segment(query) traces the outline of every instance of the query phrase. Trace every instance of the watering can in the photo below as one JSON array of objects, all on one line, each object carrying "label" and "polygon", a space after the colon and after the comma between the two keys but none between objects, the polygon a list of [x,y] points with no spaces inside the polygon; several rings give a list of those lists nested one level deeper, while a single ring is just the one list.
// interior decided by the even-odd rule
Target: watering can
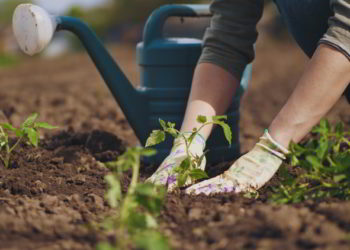
[{"label": "watering can", "polygon": [[[201,40],[192,38],[184,38],[164,37],[163,32],[164,25],[169,17],[206,17],[210,16],[209,6],[204,4],[192,5],[165,5],[155,10],[148,19],[144,28],[143,39],[137,46],[137,61],[140,67],[141,75],[140,87],[135,89],[126,77],[95,34],[86,24],[77,18],[62,16],[52,16],[39,6],[28,4],[22,4],[16,7],[13,18],[13,25],[14,33],[21,49],[27,54],[32,55],[40,52],[49,44],[55,32],[62,30],[67,30],[73,33],[80,39],[114,97],[124,113],[126,118],[143,146],[152,130],[160,128],[159,119],[176,123],[178,129],[182,122],[191,85],[194,69],[201,53]],[[207,162],[212,163],[233,160],[239,156],[240,150],[238,135],[239,109],[240,98],[251,77],[251,65],[247,65],[242,78],[240,88],[232,100],[232,104],[226,113],[233,136],[233,142],[230,147],[219,127],[215,128],[207,143]],[[160,164],[169,153],[172,145],[171,138],[160,144],[156,148],[158,153],[152,158],[147,160],[155,164]]]}]

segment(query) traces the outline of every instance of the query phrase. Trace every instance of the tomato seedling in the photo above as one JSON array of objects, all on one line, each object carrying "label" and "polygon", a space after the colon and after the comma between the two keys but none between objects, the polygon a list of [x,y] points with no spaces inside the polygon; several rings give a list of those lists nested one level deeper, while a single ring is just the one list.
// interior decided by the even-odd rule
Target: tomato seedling
[{"label": "tomato seedling", "polygon": [[[116,241],[112,244],[105,242],[98,244],[97,249],[102,250],[130,249],[135,246],[138,249],[161,250],[165,250],[169,249],[167,240],[157,229],[158,224],[156,218],[159,214],[163,205],[165,194],[165,189],[150,183],[138,183],[141,156],[149,156],[154,155],[156,151],[152,149],[136,148],[129,148],[124,154],[118,157],[117,161],[106,163],[106,166],[113,171],[104,178],[108,185],[108,189],[105,196],[110,206],[115,209],[113,215],[105,220],[103,226],[105,230],[114,232]],[[121,181],[124,172],[131,169],[132,173],[131,181],[126,194],[122,194]]]},{"label": "tomato seedling", "polygon": [[175,123],[167,122],[159,119],[160,124],[162,128],[161,130],[153,130],[146,142],[146,147],[154,146],[164,141],[166,137],[166,134],[169,134],[175,138],[175,139],[181,137],[185,143],[186,155],[187,157],[177,166],[173,170],[177,175],[177,186],[180,187],[184,186],[188,178],[190,178],[195,181],[204,178],[208,178],[208,176],[205,171],[204,171],[199,168],[206,153],[205,151],[202,155],[194,155],[189,151],[190,146],[194,139],[204,127],[213,124],[219,125],[223,129],[224,135],[229,144],[231,145],[232,139],[232,132],[228,124],[223,121],[227,119],[227,116],[214,116],[209,119],[205,116],[199,115],[196,121],[202,125],[198,129],[194,128],[188,137],[185,133],[181,132],[175,128]]},{"label": "tomato seedling", "polygon": [[321,120],[320,124],[314,127],[312,130],[313,137],[304,143],[299,144],[291,143],[289,147],[291,152],[288,156],[291,166],[298,168],[300,173],[297,177],[289,173],[286,166],[282,166],[279,172],[280,177],[282,178],[281,185],[273,190],[274,194],[272,195],[271,200],[278,203],[298,203],[309,199],[318,200],[329,197],[333,197],[345,200],[350,200],[350,140],[349,142],[350,133],[344,131],[344,126],[340,121],[333,129],[327,120]]},{"label": "tomato seedling", "polygon": [[[0,124],[0,158],[6,168],[8,168],[10,164],[12,151],[13,152],[21,142],[26,142],[35,147],[37,147],[39,142],[39,129],[53,129],[58,128],[45,122],[35,122],[39,115],[36,113],[32,113],[20,126],[20,128],[13,127],[10,123],[4,123]],[[9,138],[9,133],[14,133],[16,137],[16,142],[12,145],[10,145]]]}]

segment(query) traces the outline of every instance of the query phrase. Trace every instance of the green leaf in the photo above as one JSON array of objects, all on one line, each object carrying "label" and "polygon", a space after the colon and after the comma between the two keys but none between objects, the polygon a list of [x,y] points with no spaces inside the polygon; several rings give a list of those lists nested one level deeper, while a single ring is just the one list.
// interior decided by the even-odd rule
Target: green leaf
[{"label": "green leaf", "polygon": [[337,175],[333,176],[333,178],[334,182],[338,183],[342,181],[343,180],[348,178],[348,176],[344,174],[339,174],[341,175]]},{"label": "green leaf", "polygon": [[129,230],[134,231],[147,229],[147,222],[146,215],[137,211],[134,209],[130,210],[129,211],[128,216],[125,222],[124,223],[128,226]]},{"label": "green leaf", "polygon": [[51,125],[45,122],[38,122],[34,124],[34,128],[38,128],[49,129],[56,129],[59,127]]},{"label": "green leaf", "polygon": [[112,174],[107,174],[104,179],[107,183],[109,188],[108,189],[105,195],[105,197],[109,204],[112,208],[116,208],[119,204],[120,201],[122,197],[121,186],[119,180]]},{"label": "green leaf", "polygon": [[146,224],[147,228],[157,228],[158,226],[158,224],[155,218],[156,217],[154,217],[150,214],[147,213],[146,216]]},{"label": "green leaf", "polygon": [[37,131],[33,128],[27,128],[25,131],[28,137],[29,141],[32,145],[36,147],[38,146],[39,136]]},{"label": "green leaf", "polygon": [[157,152],[155,149],[147,148],[143,148],[140,153],[142,156],[150,157],[151,156],[155,155]]},{"label": "green leaf", "polygon": [[176,124],[171,122],[167,122],[168,129],[169,128],[175,128]]},{"label": "green leaf", "polygon": [[117,249],[110,244],[111,243],[105,242],[100,242],[102,243],[98,243],[96,247],[97,250],[115,250]]},{"label": "green leaf", "polygon": [[221,126],[223,130],[225,137],[229,144],[230,146],[232,142],[232,133],[231,129],[229,125],[222,121],[214,121],[214,123]]},{"label": "green leaf", "polygon": [[322,137],[319,142],[319,145],[317,149],[316,150],[316,154],[318,158],[322,161],[324,160],[329,148],[329,146],[328,139],[326,137]]},{"label": "green leaf", "polygon": [[218,116],[212,116],[212,120],[214,121],[218,121],[227,120],[227,116],[225,115],[222,115]]},{"label": "green leaf", "polygon": [[17,129],[15,132],[15,133],[17,137],[21,137],[25,135],[26,134],[26,130],[24,129],[19,130],[21,129]]},{"label": "green leaf", "polygon": [[177,183],[178,187],[180,187],[184,186],[188,177],[188,172],[184,172],[186,173],[180,174],[178,175],[177,179]]},{"label": "green leaf", "polygon": [[322,119],[319,124],[312,129],[312,132],[322,134],[320,135],[326,136],[330,131],[330,125],[328,121],[329,120],[323,119]]},{"label": "green leaf", "polygon": [[25,128],[29,127],[33,125],[35,121],[38,117],[39,116],[38,113],[34,113],[32,114],[22,123],[21,128]]},{"label": "green leaf", "polygon": [[198,166],[200,166],[201,165],[203,160],[205,156],[209,150],[207,150],[204,152],[203,153],[200,157],[196,159],[197,165]]},{"label": "green leaf", "polygon": [[192,169],[194,170],[190,170],[189,175],[192,179],[197,180],[205,178],[209,178],[206,172],[200,169]]},{"label": "green leaf", "polygon": [[198,123],[199,123],[203,124],[207,122],[207,117],[202,115],[198,115],[196,119]]},{"label": "green leaf", "polygon": [[161,210],[163,205],[165,194],[166,193],[165,188],[161,186],[157,186],[151,183],[139,183],[136,187],[134,197],[135,195],[135,200],[138,204],[142,206],[148,211],[153,214],[158,214]]},{"label": "green leaf", "polygon": [[133,240],[138,248],[146,250],[170,250],[169,244],[168,243],[167,238],[160,233],[154,230],[146,230],[148,231],[143,231],[139,233],[134,236]]},{"label": "green leaf", "polygon": [[177,138],[179,134],[179,131],[174,128],[167,128],[166,131],[168,133],[175,138]]},{"label": "green leaf", "polygon": [[343,137],[344,133],[344,124],[342,122],[338,122],[335,127],[335,132],[338,138],[339,138]]},{"label": "green leaf", "polygon": [[164,141],[165,139],[165,135],[164,131],[160,130],[153,130],[151,134],[148,138],[145,146],[147,147],[151,146],[156,145]]},{"label": "green leaf", "polygon": [[17,128],[13,127],[11,124],[7,123],[2,123],[1,126],[5,129],[15,132],[17,131]]},{"label": "green leaf", "polygon": [[165,121],[161,119],[159,119],[159,122],[161,126],[163,129],[164,130],[168,129],[167,128]]},{"label": "green leaf", "polygon": [[322,163],[321,162],[316,156],[312,155],[307,155],[309,156],[306,156],[307,163],[308,161],[312,166],[313,168],[317,169],[323,167]]},{"label": "green leaf", "polygon": [[190,167],[191,161],[190,157],[186,157],[180,164],[180,168],[184,171],[189,169]]}]

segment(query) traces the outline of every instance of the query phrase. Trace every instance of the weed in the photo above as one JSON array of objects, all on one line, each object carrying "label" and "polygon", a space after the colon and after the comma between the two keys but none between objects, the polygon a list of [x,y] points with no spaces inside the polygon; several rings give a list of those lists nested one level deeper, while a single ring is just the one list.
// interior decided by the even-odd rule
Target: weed
[{"label": "weed", "polygon": [[285,165],[280,169],[279,174],[282,178],[282,182],[278,188],[273,188],[274,193],[271,198],[272,201],[279,203],[296,203],[311,199],[318,200],[330,197],[346,200],[350,200],[350,143],[349,139],[350,133],[344,131],[344,125],[340,122],[332,129],[327,120],[322,120],[319,125],[315,126],[312,130],[313,137],[306,142],[300,145],[292,142],[289,147],[291,152],[288,157],[290,161],[290,165],[296,169],[300,170],[301,174],[295,176],[288,171]]},{"label": "weed", "polygon": [[206,152],[201,155],[193,155],[189,150],[189,148],[194,139],[199,133],[202,128],[206,126],[211,124],[215,124],[221,126],[223,130],[225,137],[230,145],[232,140],[232,133],[229,125],[224,122],[227,118],[227,116],[213,116],[209,121],[207,117],[201,115],[197,117],[197,121],[202,125],[197,129],[195,127],[189,136],[185,136],[185,133],[181,132],[175,128],[175,123],[167,122],[160,119],[159,120],[162,130],[153,130],[150,136],[146,142],[146,147],[152,146],[160,143],[164,141],[167,133],[176,138],[182,137],[185,143],[186,153],[187,157],[177,166],[173,169],[174,173],[178,174],[177,181],[177,186],[181,188],[185,184],[187,179],[190,178],[193,180],[196,180],[204,178],[208,178],[207,173],[199,168],[204,157]]},{"label": "weed", "polygon": [[[157,224],[156,217],[160,212],[162,208],[165,194],[165,189],[150,183],[138,183],[140,163],[140,156],[150,156],[155,154],[155,150],[151,149],[137,148],[129,148],[124,154],[118,157],[117,161],[108,163],[105,165],[113,171],[104,178],[108,185],[108,189],[105,196],[110,206],[115,209],[114,215],[106,219],[103,225],[104,229],[108,231],[113,231],[115,236],[115,242],[112,244],[105,242],[98,244],[97,249],[102,250],[128,249],[135,247],[142,249],[163,250],[170,249],[166,239],[161,233],[157,231]],[[126,193],[122,194],[121,181],[123,173],[131,168],[132,173],[131,182]]]},{"label": "weed", "polygon": [[[20,142],[26,142],[33,146],[37,147],[39,142],[39,130],[37,130],[41,128],[46,129],[53,129],[58,128],[45,122],[35,122],[39,115],[36,113],[32,113],[20,126],[20,128],[16,128],[12,126],[12,125],[8,123],[4,123],[0,124],[0,158],[6,168],[8,168],[10,164],[11,156],[12,152],[16,149]],[[14,145],[10,145],[9,138],[9,133],[13,133],[16,135],[17,139]]]}]

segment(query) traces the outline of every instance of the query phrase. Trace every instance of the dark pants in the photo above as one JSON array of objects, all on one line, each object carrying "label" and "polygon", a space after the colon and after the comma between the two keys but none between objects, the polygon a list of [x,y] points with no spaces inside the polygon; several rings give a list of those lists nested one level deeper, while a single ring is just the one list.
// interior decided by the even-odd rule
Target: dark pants
[{"label": "dark pants", "polygon": [[[333,13],[330,7],[330,0],[274,0],[275,3],[280,12],[283,19],[292,35],[300,47],[308,57],[311,57],[316,49],[319,41],[328,28],[328,19]],[[350,104],[350,87],[349,85],[344,94]]]}]

